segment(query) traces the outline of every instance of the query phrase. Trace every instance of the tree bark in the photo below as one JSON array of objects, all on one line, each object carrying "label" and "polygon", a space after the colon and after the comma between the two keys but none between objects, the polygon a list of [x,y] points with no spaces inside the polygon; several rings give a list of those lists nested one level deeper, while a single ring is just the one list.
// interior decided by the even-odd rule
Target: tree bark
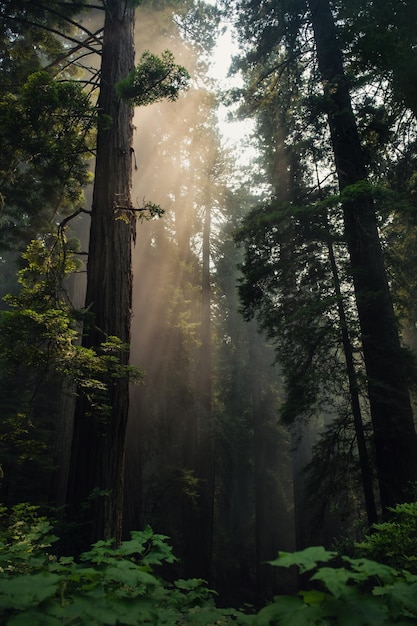
[{"label": "tree bark", "polygon": [[[131,207],[131,148],[133,132],[131,107],[118,99],[113,86],[128,74],[134,64],[134,8],[124,0],[107,0],[102,55],[100,89],[98,102],[99,118],[94,190],[92,207],[87,279],[86,307],[92,315],[92,323],[84,329],[83,346],[98,347],[108,336],[115,336],[129,344],[132,296],[131,242],[135,226],[131,212],[125,209]],[[125,438],[129,399],[129,383],[126,377],[115,381],[110,390],[108,415],[95,416],[85,397],[79,396],[75,410],[74,429],[67,498],[70,520],[76,520],[84,501],[94,489],[99,489],[103,495],[94,499],[87,517],[88,527],[85,533],[79,533],[81,548],[98,539],[113,538],[119,542],[121,535]],[[123,365],[128,365],[129,356],[126,352],[121,358]]]},{"label": "tree bark", "polygon": [[[343,201],[345,234],[349,253],[362,340],[363,352],[367,375],[369,400],[373,427],[376,464],[380,490],[381,505],[384,510],[407,499],[409,483],[417,479],[417,441],[406,379],[407,373],[390,295],[377,226],[377,219],[371,194],[364,189],[355,199]],[[308,0],[317,53],[318,64],[328,108],[328,119],[340,191],[367,179],[366,165],[352,107],[348,83],[344,72],[343,59],[329,0]]]},{"label": "tree bark", "polygon": [[342,296],[341,288],[335,256],[332,243],[329,238],[328,245],[328,251],[337,303],[338,314],[340,323],[341,335],[346,365],[346,371],[349,383],[349,394],[357,445],[362,484],[367,515],[368,525],[371,526],[378,521],[377,516],[377,509],[375,500],[371,465],[368,452],[361,411],[357,377],[352,345],[350,340],[347,321]]}]

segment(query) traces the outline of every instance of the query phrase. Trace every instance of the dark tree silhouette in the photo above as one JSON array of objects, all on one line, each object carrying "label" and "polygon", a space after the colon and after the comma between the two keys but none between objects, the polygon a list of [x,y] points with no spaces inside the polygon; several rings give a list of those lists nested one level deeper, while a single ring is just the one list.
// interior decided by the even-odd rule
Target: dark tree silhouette
[{"label": "dark tree silhouette", "polygon": [[345,232],[351,264],[368,384],[368,393],[373,427],[377,472],[380,490],[381,506],[385,509],[407,499],[409,484],[417,479],[417,437],[415,432],[407,382],[407,361],[400,345],[397,326],[385,269],[372,196],[365,184],[360,192],[349,198],[349,188],[367,180],[365,160],[352,107],[348,83],[344,70],[342,54],[330,5],[328,0],[310,0],[309,4],[317,54],[318,65],[328,106],[328,120],[340,191],[342,192]]}]

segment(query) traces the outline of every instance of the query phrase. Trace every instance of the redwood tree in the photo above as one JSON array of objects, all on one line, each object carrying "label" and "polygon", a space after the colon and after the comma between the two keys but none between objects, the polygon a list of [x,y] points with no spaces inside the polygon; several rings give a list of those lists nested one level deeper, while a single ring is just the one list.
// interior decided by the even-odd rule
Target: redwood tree
[{"label": "redwood tree", "polygon": [[[132,213],[127,210],[131,205],[131,148],[133,132],[131,106],[116,95],[115,87],[134,67],[134,4],[121,0],[107,0],[106,7],[101,66],[100,91],[98,101],[99,117],[94,190],[91,217],[91,224],[87,276],[86,308],[91,316],[90,323],[85,325],[83,343],[85,347],[98,346],[111,335],[125,343],[129,343],[132,289],[131,270],[131,242],[135,227]],[[97,488],[102,494],[92,501],[91,526],[84,536],[87,543],[98,538],[120,538],[123,489],[124,447],[128,408],[128,376],[121,376],[110,385],[107,414],[96,415],[85,396],[78,397],[76,407],[67,499],[71,519],[75,519],[82,502]],[[129,353],[121,350],[120,363],[127,366]]]},{"label": "redwood tree", "polygon": [[176,100],[181,90],[187,88],[189,76],[184,67],[175,64],[173,54],[166,49],[159,57],[148,51],[143,52],[138,65],[134,68],[134,8],[140,0],[108,0],[104,3],[105,16],[99,85],[95,180],[92,206],[83,343],[85,348],[104,354],[107,365],[91,397],[86,394],[79,395],[75,410],[73,440],[69,473],[67,500],[70,521],[83,524],[77,532],[78,545],[72,545],[75,549],[85,547],[98,538],[114,538],[117,543],[121,539],[126,428],[129,402],[129,349],[132,295],[131,243],[135,235],[135,215],[146,211],[152,215],[160,215],[162,211],[157,205],[148,202],[145,207],[133,207],[131,200],[132,167],[133,106],[143,106],[163,99]]},{"label": "redwood tree", "polygon": [[[367,380],[367,391],[373,427],[373,436],[381,502],[383,510],[407,498],[409,486],[417,477],[417,443],[407,386],[411,375],[410,361],[401,347],[378,230],[378,220],[371,190],[367,156],[362,146],[358,129],[359,111],[352,106],[351,88],[355,79],[345,76],[344,61],[358,61],[359,57],[352,55],[352,46],[343,48],[337,32],[344,27],[342,12],[337,13],[338,25],[336,29],[334,16],[342,4],[321,0],[271,0],[260,4],[249,0],[238,0],[231,5],[238,8],[236,19],[243,43],[247,45],[245,55],[235,67],[254,72],[253,91],[245,101],[250,110],[262,90],[272,99],[268,89],[275,92],[287,69],[296,58],[300,65],[299,84],[308,79],[308,87],[303,92],[302,109],[289,143],[305,145],[309,142],[308,130],[315,132],[314,151],[320,154],[324,172],[335,170],[338,186],[337,224],[342,217],[344,231],[343,235],[349,257],[349,273],[352,278],[357,311]],[[323,85],[323,95],[316,92],[316,84],[311,79],[316,68]],[[306,390],[305,369],[296,382],[303,395]],[[304,158],[303,165],[307,170],[311,165],[311,154]],[[289,119],[294,118],[294,109],[291,105],[285,112]],[[323,127],[324,115],[327,119],[328,135]],[[361,6],[374,4],[361,2]],[[322,294],[324,287],[322,281],[320,288]]]},{"label": "redwood tree", "polygon": [[349,193],[354,186],[367,181],[366,163],[358,132],[347,79],[344,70],[342,53],[329,0],[308,0],[316,48],[318,66],[328,107],[328,120],[335,163],[342,200],[345,231],[355,292],[368,385],[368,392],[374,436],[374,444],[381,502],[384,509],[406,499],[410,483],[417,479],[417,442],[407,383],[407,361],[401,348],[384,263],[377,225],[377,219],[372,196],[365,184],[358,193]]}]

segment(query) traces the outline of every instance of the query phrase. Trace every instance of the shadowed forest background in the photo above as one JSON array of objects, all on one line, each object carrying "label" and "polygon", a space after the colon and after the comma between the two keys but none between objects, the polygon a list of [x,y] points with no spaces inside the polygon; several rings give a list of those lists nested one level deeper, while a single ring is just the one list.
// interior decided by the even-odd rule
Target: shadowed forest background
[{"label": "shadowed forest background", "polygon": [[[411,595],[416,585],[414,533],[417,442],[415,430],[416,332],[416,9],[412,2],[328,0],[197,2],[190,0],[166,2],[27,2],[1,1],[0,112],[0,290],[3,298],[0,345],[0,434],[2,541],[7,584],[35,572],[27,559],[46,531],[60,537],[52,551],[58,559],[86,554],[93,542],[109,541],[109,553],[123,560],[132,531],[142,531],[143,571],[160,574],[167,582],[203,579],[217,592],[219,606],[252,607],[248,613],[205,617],[139,615],[112,617],[107,586],[105,617],[91,617],[82,603],[73,623],[202,623],[317,624],[310,612],[301,623],[271,602],[276,594],[294,593],[307,581],[290,570],[269,565],[279,554],[325,546],[311,557],[315,566],[338,555],[354,575],[391,584],[405,569]],[[58,613],[45,603],[58,594],[60,582],[51,580],[49,597],[29,600],[26,608],[5,604],[4,624],[33,624],[35,607],[55,625]],[[411,600],[396,614],[376,601],[373,594],[369,619],[354,613],[355,624],[412,623],[417,611]],[[234,40],[229,76],[220,85],[211,63],[225,30]],[[368,557],[394,570],[374,571],[354,560]],[[344,623],[337,610],[320,608],[325,623]],[[297,611],[319,609],[308,597],[294,597]],[[280,566],[298,565],[302,574],[314,567],[287,555]],[[144,598],[153,596],[155,582],[139,578]],[[226,135],[246,122],[246,136],[232,141]],[[165,552],[164,536],[169,537],[177,562]],[[340,599],[323,574],[318,580]],[[13,553],[17,536],[26,551]],[[12,598],[13,588],[0,587],[0,592]],[[403,534],[389,526],[395,516]],[[61,606],[78,606],[76,595]],[[266,604],[273,612],[254,613]],[[121,578],[124,591],[134,585]],[[154,606],[172,606],[159,598]]]}]

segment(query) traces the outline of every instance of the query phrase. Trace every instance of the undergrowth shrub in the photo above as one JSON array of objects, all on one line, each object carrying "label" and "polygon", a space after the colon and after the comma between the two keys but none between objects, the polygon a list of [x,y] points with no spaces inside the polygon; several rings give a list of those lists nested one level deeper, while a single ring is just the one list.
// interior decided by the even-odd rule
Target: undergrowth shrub
[{"label": "undergrowth shrub", "polygon": [[405,571],[401,572],[390,567],[364,558],[355,559],[329,551],[320,547],[311,547],[299,552],[288,554],[281,552],[278,559],[270,563],[274,566],[298,566],[299,572],[309,576],[309,590],[300,592],[295,596],[277,596],[272,603],[262,609],[256,617],[254,623],[258,626],[387,626],[398,625],[405,626],[417,623],[417,576]]},{"label": "undergrowth shrub", "polygon": [[175,558],[165,536],[156,534],[149,528],[131,533],[131,539],[114,548],[111,541],[98,541],[76,561],[72,556],[55,557],[50,548],[57,539],[53,534],[52,524],[47,518],[37,515],[36,508],[29,505],[18,505],[9,513],[2,507],[0,514],[4,521],[8,516],[8,524],[0,531],[0,624],[7,626],[88,626],[121,625],[132,626],[150,624],[166,625],[183,624],[191,625],[212,624],[224,625],[249,623],[244,615],[232,609],[217,609],[214,602],[214,592],[208,589],[202,579],[179,580],[169,584],[153,573],[155,566],[172,563]]},{"label": "undergrowth shrub", "polygon": [[391,519],[386,522],[372,525],[373,534],[368,534],[362,542],[355,544],[357,554],[391,566],[397,569],[404,569],[417,575],[417,502],[399,504],[390,510]]},{"label": "undergrowth shrub", "polygon": [[311,547],[296,553],[280,553],[278,558],[270,563],[274,567],[297,567],[308,589],[292,596],[278,596],[256,614],[246,614],[239,610],[216,608],[215,595],[200,578],[167,582],[154,572],[173,562],[175,558],[165,536],[156,534],[148,527],[141,531],[132,532],[131,539],[114,548],[111,541],[98,541],[76,561],[72,556],[55,556],[51,548],[57,539],[51,521],[38,514],[36,507],[22,503],[10,510],[0,507],[0,624],[6,626],[136,626],[149,624],[159,626],[228,626],[235,625],[270,626],[404,626],[417,623],[417,576],[412,573],[364,558],[352,558],[328,551],[321,547]]}]

